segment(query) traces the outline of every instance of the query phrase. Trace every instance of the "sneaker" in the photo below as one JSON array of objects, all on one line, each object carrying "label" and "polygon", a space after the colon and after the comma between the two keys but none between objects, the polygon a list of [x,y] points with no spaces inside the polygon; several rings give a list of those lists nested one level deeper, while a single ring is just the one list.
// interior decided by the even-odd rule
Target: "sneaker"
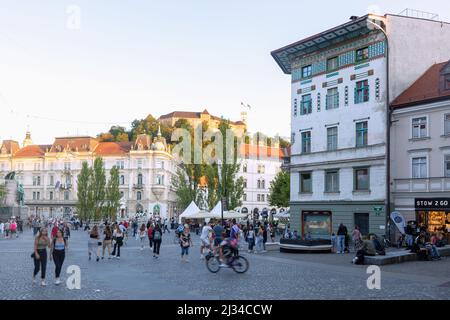
[{"label": "sneaker", "polygon": [[202,253],[200,256],[200,260],[203,260],[204,259],[204,255]]},{"label": "sneaker", "polygon": [[223,268],[229,267],[225,264],[223,263],[222,262],[219,266]]},{"label": "sneaker", "polygon": [[102,255],[101,259],[103,260],[104,258]]},{"label": "sneaker", "polygon": [[97,256],[96,261],[99,262],[100,258],[98,257]]},{"label": "sneaker", "polygon": [[47,286],[46,282],[44,281],[46,280],[42,280],[41,282],[41,286]]},{"label": "sneaker", "polygon": [[120,260],[120,256],[117,256],[116,259]]},{"label": "sneaker", "polygon": [[56,278],[55,285],[57,285],[61,284],[61,282],[59,278]]},{"label": "sneaker", "polygon": [[32,284],[35,284],[36,283],[36,279],[33,275],[32,282]]}]

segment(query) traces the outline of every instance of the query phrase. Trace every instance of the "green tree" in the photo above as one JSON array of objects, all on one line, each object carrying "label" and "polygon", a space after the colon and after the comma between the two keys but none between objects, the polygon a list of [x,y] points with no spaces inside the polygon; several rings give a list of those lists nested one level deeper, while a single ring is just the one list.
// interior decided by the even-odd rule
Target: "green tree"
[{"label": "green tree", "polygon": [[269,203],[271,206],[284,207],[289,207],[290,189],[290,176],[289,172],[284,171],[280,171],[275,178],[271,183],[270,190],[270,196]]},{"label": "green tree", "polygon": [[179,208],[186,208],[192,201],[196,202],[199,194],[199,180],[196,179],[195,169],[194,165],[188,165],[181,163],[178,167],[176,174],[172,178],[172,186],[175,190],[177,197],[177,204]]},{"label": "green tree", "polygon": [[77,211],[80,219],[85,220],[90,220],[92,217],[92,208],[91,203],[90,186],[89,186],[91,178],[92,173],[92,169],[91,169],[86,161],[83,161],[81,171],[77,179],[77,199],[78,197],[76,208],[77,206]]},{"label": "green tree", "polygon": [[106,189],[106,203],[103,218],[111,221],[115,221],[116,219],[117,212],[120,206],[120,199],[121,197],[119,187],[119,170],[116,166],[112,166],[114,167],[110,170],[110,177]]},{"label": "green tree", "polygon": [[105,193],[106,181],[106,177],[105,173],[104,164],[102,158],[96,158],[92,169],[92,173],[90,177],[89,184],[89,188],[90,204],[93,210],[93,220],[99,220],[103,215],[105,199],[106,191]]}]

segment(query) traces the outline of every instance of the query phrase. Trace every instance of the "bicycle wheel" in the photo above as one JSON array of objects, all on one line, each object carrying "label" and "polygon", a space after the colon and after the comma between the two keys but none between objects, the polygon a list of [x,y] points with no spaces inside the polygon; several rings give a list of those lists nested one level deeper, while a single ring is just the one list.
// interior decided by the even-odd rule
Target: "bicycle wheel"
[{"label": "bicycle wheel", "polygon": [[249,263],[247,259],[241,256],[238,256],[234,258],[232,264],[231,262],[231,266],[235,272],[240,273],[244,273],[248,270],[249,266]]},{"label": "bicycle wheel", "polygon": [[217,273],[220,269],[220,262],[218,258],[216,257],[212,257],[208,259],[206,259],[206,266],[209,271],[213,273]]}]

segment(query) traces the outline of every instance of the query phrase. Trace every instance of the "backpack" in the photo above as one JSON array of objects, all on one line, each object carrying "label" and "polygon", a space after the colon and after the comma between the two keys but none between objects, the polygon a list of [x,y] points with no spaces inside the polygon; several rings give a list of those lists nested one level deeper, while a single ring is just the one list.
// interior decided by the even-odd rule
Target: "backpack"
[{"label": "backpack", "polygon": [[161,232],[157,230],[154,231],[154,235],[153,239],[156,240],[161,240]]}]

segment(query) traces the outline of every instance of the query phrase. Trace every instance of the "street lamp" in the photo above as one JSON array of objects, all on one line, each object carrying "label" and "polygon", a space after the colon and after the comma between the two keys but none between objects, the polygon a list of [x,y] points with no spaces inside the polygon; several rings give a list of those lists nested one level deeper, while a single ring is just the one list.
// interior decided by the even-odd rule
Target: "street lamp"
[{"label": "street lamp", "polygon": [[217,162],[218,170],[218,176],[220,189],[219,187],[220,194],[221,208],[221,219],[222,227],[224,224],[224,215],[223,217],[224,209],[224,203],[225,198],[223,196],[222,198],[223,187],[222,183],[221,166],[221,161],[219,158]]},{"label": "street lamp", "polygon": [[389,38],[385,29],[375,22],[381,22],[386,28],[386,18],[378,15],[369,14],[367,22],[368,22],[368,28],[370,29],[374,28],[380,31],[384,34],[386,41],[386,85],[387,89],[386,98],[386,110],[387,114],[386,119],[386,199],[385,203],[386,213],[386,226],[388,233],[389,241],[391,236],[389,223],[390,215],[390,180],[391,171],[390,162],[390,140],[391,134],[390,129],[391,121],[390,95],[390,91],[389,60],[389,54],[390,50],[389,45]]}]

